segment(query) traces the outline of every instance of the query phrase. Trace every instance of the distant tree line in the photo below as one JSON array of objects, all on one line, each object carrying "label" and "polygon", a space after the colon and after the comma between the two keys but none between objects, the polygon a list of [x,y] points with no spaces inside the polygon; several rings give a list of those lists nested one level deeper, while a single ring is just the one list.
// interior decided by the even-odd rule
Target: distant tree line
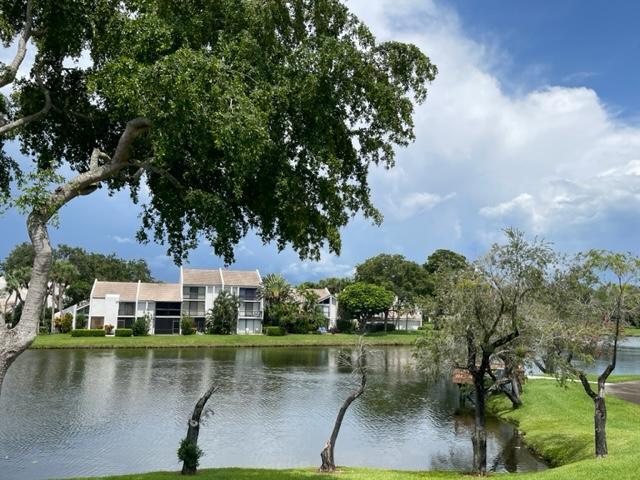
[{"label": "distant tree line", "polygon": [[[106,254],[88,252],[82,248],[62,244],[53,250],[53,261],[46,299],[50,299],[54,310],[59,310],[88,299],[95,279],[110,281],[138,281],[149,282],[153,280],[149,267],[145,260],[129,260],[120,258],[113,254]],[[6,283],[4,295],[7,301],[11,299],[15,306],[6,314],[7,323],[19,317],[24,300],[23,292],[28,290],[32,266],[35,253],[32,244],[24,242],[16,246],[0,264],[0,275],[4,276]],[[42,315],[48,321],[51,315]],[[8,310],[7,305],[2,305],[3,310]]]}]

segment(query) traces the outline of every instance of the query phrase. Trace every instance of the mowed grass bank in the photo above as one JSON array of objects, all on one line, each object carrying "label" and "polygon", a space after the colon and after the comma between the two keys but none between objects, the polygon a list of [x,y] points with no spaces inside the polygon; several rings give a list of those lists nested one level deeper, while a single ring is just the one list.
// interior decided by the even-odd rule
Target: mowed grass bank
[{"label": "mowed grass bank", "polygon": [[[497,399],[491,403],[492,410],[501,417],[518,424],[530,446],[556,467],[540,473],[496,474],[491,476],[518,480],[637,480],[640,475],[640,406],[608,396],[607,401],[609,419],[607,424],[610,456],[597,461],[593,456],[593,405],[579,384],[571,384],[567,389],[560,387],[554,382],[543,380],[534,380],[527,383],[524,398],[525,405],[519,410],[511,410],[504,399]],[[281,480],[333,478],[343,480],[424,480],[477,478],[465,473],[455,472],[419,472],[340,467],[340,472],[334,475],[318,474],[316,468],[275,470],[234,468],[202,469],[195,478],[206,480]],[[185,477],[176,472],[154,472],[150,473],[100,478],[114,480],[177,480]]]},{"label": "mowed grass bank", "polygon": [[[31,349],[50,349],[141,348],[184,348],[191,347],[198,348],[233,347],[291,347],[314,346],[346,346],[358,344],[358,336],[351,334],[328,334],[322,335],[306,334],[290,334],[282,337],[258,335],[154,335],[135,337],[73,337],[69,334],[39,335],[32,345]],[[416,332],[394,332],[389,334],[379,333],[366,335],[367,344],[395,346],[413,345],[417,337]]]},{"label": "mowed grass bank", "polygon": [[630,327],[626,328],[625,328],[624,332],[626,336],[631,336],[640,337],[640,328]]}]

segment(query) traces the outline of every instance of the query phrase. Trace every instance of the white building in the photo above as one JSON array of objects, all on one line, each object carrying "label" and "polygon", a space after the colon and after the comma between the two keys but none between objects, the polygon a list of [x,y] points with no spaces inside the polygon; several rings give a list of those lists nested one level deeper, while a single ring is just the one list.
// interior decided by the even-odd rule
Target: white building
[{"label": "white building", "polygon": [[136,317],[147,317],[150,321],[150,334],[180,334],[180,319],[184,315],[192,317],[195,321],[197,330],[204,331],[206,314],[213,306],[215,299],[223,290],[238,297],[240,301],[237,325],[237,334],[257,334],[262,332],[263,302],[257,297],[257,290],[262,281],[258,271],[241,271],[217,269],[180,269],[180,283],[107,282],[95,280],[90,296],[87,328],[103,328],[105,324],[112,324],[116,328],[131,328]]},{"label": "white building", "polygon": [[[320,307],[322,312],[328,321],[328,329],[336,328],[337,324],[338,310],[338,306],[337,297],[330,292],[327,288],[316,289],[310,288],[306,290],[313,292],[318,298],[318,304]],[[298,302],[304,301],[298,289],[294,289],[293,292],[294,299]]]}]

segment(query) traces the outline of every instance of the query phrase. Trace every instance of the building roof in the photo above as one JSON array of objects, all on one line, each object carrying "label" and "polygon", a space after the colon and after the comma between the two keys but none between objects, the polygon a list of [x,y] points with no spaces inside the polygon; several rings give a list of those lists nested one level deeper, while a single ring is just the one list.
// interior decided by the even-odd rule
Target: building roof
[{"label": "building roof", "polygon": [[138,298],[138,300],[150,300],[162,302],[181,302],[181,291],[180,284],[160,283],[141,283]]},{"label": "building roof", "polygon": [[92,293],[92,298],[104,298],[106,295],[115,294],[119,295],[121,301],[136,301],[138,282],[122,282],[100,281],[96,281]]},{"label": "building roof", "polygon": [[221,285],[222,283],[219,269],[200,269],[182,268],[182,281],[184,285]]},{"label": "building roof", "polygon": [[[310,288],[306,290],[314,293],[318,298],[318,302],[320,302],[331,296],[330,292],[327,288],[323,288],[317,289]],[[292,291],[294,300],[301,303],[304,299],[301,294],[299,289],[294,288]]]},{"label": "building roof", "polygon": [[251,271],[225,270],[222,270],[222,278],[224,285],[245,286],[252,286],[257,287],[260,285],[261,281],[258,271],[255,270]]}]

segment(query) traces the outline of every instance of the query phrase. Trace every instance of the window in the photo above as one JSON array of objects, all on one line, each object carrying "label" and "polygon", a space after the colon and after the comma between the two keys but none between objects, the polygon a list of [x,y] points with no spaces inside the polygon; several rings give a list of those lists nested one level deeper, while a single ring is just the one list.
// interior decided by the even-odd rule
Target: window
[{"label": "window", "polygon": [[118,317],[117,322],[117,328],[132,328],[133,324],[133,317]]},{"label": "window", "polygon": [[203,316],[205,313],[205,301],[185,301],[183,304],[183,314],[193,317],[199,316]]},{"label": "window", "polygon": [[121,316],[134,316],[135,314],[135,302],[119,302],[118,315]]},{"label": "window", "polygon": [[103,328],[104,324],[104,317],[92,317],[91,319],[91,323],[90,328],[96,329],[100,329]]},{"label": "window", "polygon": [[156,302],[156,316],[165,316],[163,317],[175,316],[179,317],[181,314],[181,306],[180,302]]},{"label": "window", "polygon": [[260,313],[260,304],[256,302],[246,302],[240,306],[239,312],[240,316],[253,317],[258,317]]},{"label": "window", "polygon": [[205,287],[189,286],[185,286],[183,289],[183,300],[205,300]]},{"label": "window", "polygon": [[239,298],[242,300],[256,300],[257,298],[257,289],[255,288],[240,288],[239,291]]}]

